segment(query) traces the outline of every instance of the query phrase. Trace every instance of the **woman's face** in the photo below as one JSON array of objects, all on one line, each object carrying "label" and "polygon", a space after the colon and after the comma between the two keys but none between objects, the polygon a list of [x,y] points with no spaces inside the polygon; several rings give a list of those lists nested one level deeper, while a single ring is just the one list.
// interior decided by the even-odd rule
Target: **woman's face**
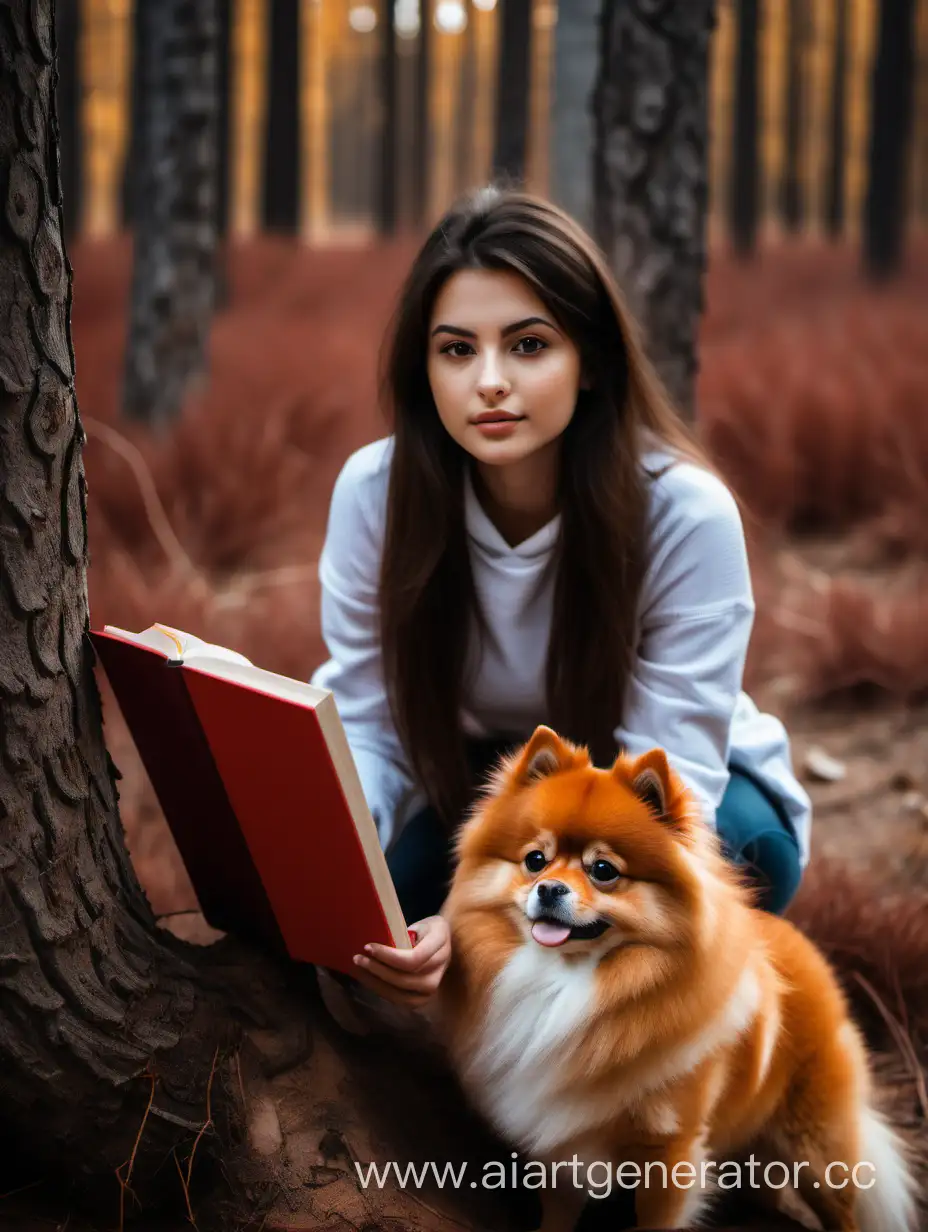
[{"label": "woman's face", "polygon": [[581,380],[580,353],[532,289],[515,273],[466,269],[450,276],[436,299],[429,329],[428,375],[440,419],[451,437],[481,464],[504,467],[524,460],[558,439],[573,416]]}]

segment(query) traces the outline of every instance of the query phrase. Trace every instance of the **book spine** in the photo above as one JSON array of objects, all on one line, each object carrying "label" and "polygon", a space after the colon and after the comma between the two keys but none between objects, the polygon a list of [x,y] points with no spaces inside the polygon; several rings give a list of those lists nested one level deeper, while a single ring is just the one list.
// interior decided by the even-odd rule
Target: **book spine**
[{"label": "book spine", "polygon": [[281,954],[287,952],[277,920],[251,856],[186,686],[183,671],[156,652],[99,634],[90,634],[191,881],[205,919],[215,929],[266,945]]}]

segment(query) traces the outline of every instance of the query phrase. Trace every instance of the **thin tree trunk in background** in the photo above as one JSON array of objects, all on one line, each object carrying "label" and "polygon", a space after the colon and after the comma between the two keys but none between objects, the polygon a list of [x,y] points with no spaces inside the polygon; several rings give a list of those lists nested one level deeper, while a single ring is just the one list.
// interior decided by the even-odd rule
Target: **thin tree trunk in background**
[{"label": "thin tree trunk in background", "polygon": [[697,330],[703,303],[708,185],[708,57],[715,20],[715,0],[679,0],[661,5],[618,0],[603,7],[600,69],[595,92],[595,233],[644,331],[649,352],[669,392],[683,414],[692,416],[697,359]]},{"label": "thin tree trunk in background", "polygon": [[204,370],[209,331],[215,301],[217,97],[216,80],[216,0],[140,0],[143,18],[141,49],[143,108],[140,146],[146,156],[135,180],[141,190],[136,206],[135,247],[123,404],[125,416],[160,425],[178,415],[191,384]]},{"label": "thin tree trunk in background", "polygon": [[121,213],[123,226],[130,230],[137,223],[137,205],[142,200],[144,172],[147,156],[143,148],[145,119],[143,52],[144,25],[145,21],[144,8],[145,0],[131,0],[132,10],[129,77],[128,124],[121,183]]},{"label": "thin tree trunk in background", "polygon": [[216,222],[218,235],[224,239],[229,229],[231,213],[232,97],[232,0],[217,0],[216,16],[217,20],[217,71],[216,75],[218,101],[217,134],[216,206]]},{"label": "thin tree trunk in background", "polygon": [[395,233],[397,224],[398,179],[397,174],[398,108],[397,40],[395,25],[395,0],[384,0],[379,28],[380,32],[380,153],[378,183],[378,228],[381,236],[388,237]]},{"label": "thin tree trunk in background", "polygon": [[499,26],[500,31],[497,100],[493,167],[494,175],[518,184],[524,181],[527,155],[532,35],[532,0],[499,0],[500,7]]},{"label": "thin tree trunk in background", "polygon": [[551,197],[586,228],[592,227],[592,156],[593,136],[592,97],[599,55],[600,0],[560,0],[555,31],[554,66],[551,108]]},{"label": "thin tree trunk in background", "polygon": [[459,103],[455,115],[455,140],[454,177],[456,193],[462,193],[472,187],[474,138],[473,107],[476,85],[476,62],[475,13],[471,0],[463,0],[467,24],[464,32],[460,58],[458,92]]},{"label": "thin tree trunk in background", "polygon": [[66,234],[70,237],[79,234],[82,225],[83,161],[83,147],[81,117],[81,78],[79,58],[81,31],[81,0],[63,0],[58,15],[59,79],[57,93],[57,108],[61,126],[61,175],[64,200],[64,221]]},{"label": "thin tree trunk in background", "polygon": [[896,273],[901,261],[904,243],[907,197],[906,189],[907,167],[912,127],[914,90],[915,0],[882,0],[879,15],[878,40],[871,85],[870,147],[864,217],[864,263],[869,274],[878,280]]},{"label": "thin tree trunk in background", "polygon": [[431,71],[432,23],[432,0],[420,0],[420,23],[416,61],[413,152],[412,219],[415,227],[422,227],[426,222],[429,206],[429,178],[428,171],[431,153],[430,142],[429,106]]},{"label": "thin tree trunk in background", "polygon": [[739,0],[737,11],[738,30],[732,140],[732,171],[730,181],[729,217],[733,246],[736,253],[743,257],[751,255],[755,249],[758,218],[760,161],[758,147],[759,109],[759,91],[760,87],[758,53],[759,48],[760,0]]},{"label": "thin tree trunk in background", "polygon": [[293,234],[300,228],[302,193],[302,160],[300,115],[301,79],[301,37],[300,0],[275,0],[268,5],[269,27],[267,73],[267,105],[264,151],[263,200],[263,220],[265,229]]},{"label": "thin tree trunk in background", "polygon": [[793,232],[801,228],[804,218],[803,181],[800,151],[805,108],[803,68],[807,38],[807,0],[789,0],[788,11],[787,74],[785,120],[784,169],[781,190],[781,213],[786,230]]},{"label": "thin tree trunk in background", "polygon": [[844,230],[845,214],[845,168],[847,153],[847,80],[849,13],[851,0],[835,0],[835,30],[832,63],[828,127],[828,155],[825,184],[825,231],[834,239],[838,239]]},{"label": "thin tree trunk in background", "polygon": [[227,248],[232,208],[231,198],[232,186],[231,174],[232,146],[232,0],[217,0],[217,82],[218,110],[217,115],[216,220],[217,242],[215,265],[215,307],[219,309],[228,305],[230,297]]}]

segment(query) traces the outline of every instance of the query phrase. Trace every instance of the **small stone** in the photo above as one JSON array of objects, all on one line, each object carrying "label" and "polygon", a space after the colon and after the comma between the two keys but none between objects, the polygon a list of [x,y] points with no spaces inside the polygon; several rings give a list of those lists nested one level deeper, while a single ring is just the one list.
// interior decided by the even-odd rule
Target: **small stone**
[{"label": "small stone", "polygon": [[916,787],[917,783],[910,773],[904,770],[896,770],[889,780],[889,786],[891,790],[899,792],[910,791]]},{"label": "small stone", "polygon": [[278,1116],[273,1103],[269,1097],[261,1096],[256,1100],[248,1118],[248,1137],[253,1150],[260,1156],[267,1157],[279,1151],[283,1144],[283,1136]]},{"label": "small stone", "polygon": [[811,778],[825,782],[839,782],[846,777],[847,770],[845,764],[829,754],[823,749],[817,746],[812,746],[805,752],[804,767],[807,773]]}]

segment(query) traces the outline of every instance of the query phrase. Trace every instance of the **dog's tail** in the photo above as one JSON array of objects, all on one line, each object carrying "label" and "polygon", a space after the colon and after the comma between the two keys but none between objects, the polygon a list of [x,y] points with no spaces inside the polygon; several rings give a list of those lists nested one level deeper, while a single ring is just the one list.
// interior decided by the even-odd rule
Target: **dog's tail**
[{"label": "dog's tail", "polygon": [[907,1150],[901,1138],[883,1115],[871,1107],[863,1111],[860,1127],[860,1160],[854,1180],[857,1190],[857,1216],[861,1232],[917,1232],[917,1189]]}]

